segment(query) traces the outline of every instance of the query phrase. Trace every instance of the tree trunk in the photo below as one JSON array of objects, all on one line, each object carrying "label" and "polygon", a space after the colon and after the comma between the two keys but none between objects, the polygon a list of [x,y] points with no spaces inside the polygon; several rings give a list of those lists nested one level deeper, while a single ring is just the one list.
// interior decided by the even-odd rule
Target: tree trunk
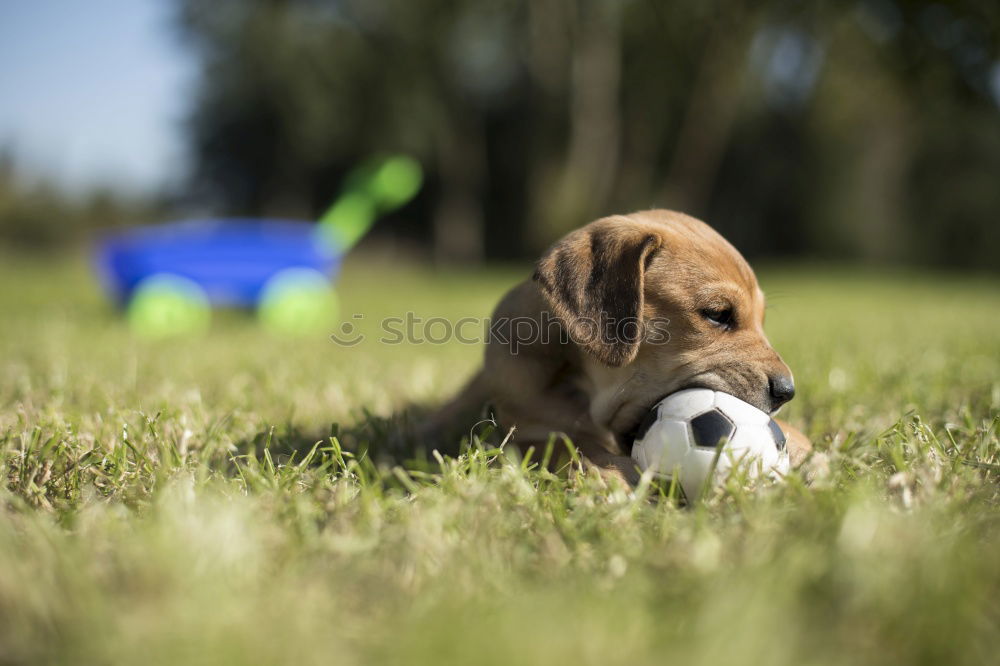
[{"label": "tree trunk", "polygon": [[478,118],[453,119],[443,108],[438,116],[447,120],[445,126],[439,126],[437,133],[437,154],[442,188],[439,200],[433,214],[433,252],[435,261],[444,264],[462,264],[481,263],[484,255],[484,219],[482,207],[483,180],[486,169],[486,161],[483,131]]},{"label": "tree trunk", "polygon": [[737,4],[726,5],[726,10],[713,25],[706,40],[685,115],[682,122],[664,186],[660,198],[664,205],[697,215],[704,215],[710,199],[714,182],[739,110],[744,69],[740,62],[745,58],[755,27],[750,15]]}]

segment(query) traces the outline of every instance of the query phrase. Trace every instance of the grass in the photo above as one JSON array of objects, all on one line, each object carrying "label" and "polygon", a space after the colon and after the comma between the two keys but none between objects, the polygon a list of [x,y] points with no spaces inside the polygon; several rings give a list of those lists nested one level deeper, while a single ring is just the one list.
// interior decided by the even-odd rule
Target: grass
[{"label": "grass", "polygon": [[355,347],[272,337],[239,317],[223,317],[201,338],[153,342],[134,340],[104,304],[81,261],[6,257],[0,263],[0,475],[0,663],[549,664],[571,663],[968,664],[994,662],[1000,650],[1000,286],[989,278],[788,267],[760,271],[771,305],[767,323],[772,341],[795,370],[799,394],[785,415],[815,438],[817,453],[783,484],[750,487],[736,481],[695,508],[681,509],[643,486],[634,497],[578,472],[543,473],[504,451],[483,449],[439,466],[422,460],[395,467],[355,453],[382,451],[409,402],[434,401],[459,385],[481,352],[469,344],[379,344],[378,319],[411,311],[425,317],[482,316],[523,270],[436,274],[424,269],[351,263],[339,285],[345,312],[367,315],[355,323],[370,337]]}]

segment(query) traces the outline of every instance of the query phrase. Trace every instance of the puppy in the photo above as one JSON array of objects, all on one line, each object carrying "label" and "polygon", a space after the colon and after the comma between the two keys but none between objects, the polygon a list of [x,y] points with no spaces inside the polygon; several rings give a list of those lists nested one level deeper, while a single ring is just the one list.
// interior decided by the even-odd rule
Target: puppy
[{"label": "puppy", "polygon": [[[629,455],[634,433],[646,413],[663,397],[684,388],[699,387],[728,392],[772,415],[795,395],[792,373],[763,333],[765,299],[752,270],[737,250],[704,222],[669,210],[652,210],[599,219],[563,237],[540,258],[532,278],[514,287],[500,302],[493,315],[482,368],[451,402],[442,407],[421,429],[425,440],[490,403],[501,426],[515,429],[514,440],[521,448],[544,445],[555,432],[569,437],[587,461],[605,475],[634,483],[639,473]],[[801,462],[811,445],[801,432],[781,422],[793,463]]]}]

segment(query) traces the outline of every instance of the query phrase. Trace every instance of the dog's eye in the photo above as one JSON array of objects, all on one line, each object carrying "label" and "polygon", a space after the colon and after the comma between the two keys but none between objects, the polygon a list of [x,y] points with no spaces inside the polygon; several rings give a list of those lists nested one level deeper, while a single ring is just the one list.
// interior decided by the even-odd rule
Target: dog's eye
[{"label": "dog's eye", "polygon": [[735,327],[735,320],[734,313],[732,308],[707,308],[700,311],[701,315],[712,324],[728,330]]}]

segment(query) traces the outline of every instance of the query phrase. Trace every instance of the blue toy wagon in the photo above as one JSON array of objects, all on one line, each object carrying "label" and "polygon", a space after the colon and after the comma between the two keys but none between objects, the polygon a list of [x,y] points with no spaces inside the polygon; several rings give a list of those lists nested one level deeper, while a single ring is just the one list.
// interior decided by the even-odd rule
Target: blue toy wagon
[{"label": "blue toy wagon", "polygon": [[124,308],[131,326],[141,335],[162,336],[202,329],[208,325],[212,307],[252,308],[270,329],[290,333],[314,330],[330,323],[336,315],[336,299],[331,285],[344,254],[368,231],[377,216],[403,205],[418,192],[422,178],[419,165],[409,157],[396,156],[367,164],[349,175],[343,193],[317,224],[297,221],[254,219],[225,219],[195,220],[132,229],[104,239],[97,247],[95,260],[99,274],[110,296]]}]

